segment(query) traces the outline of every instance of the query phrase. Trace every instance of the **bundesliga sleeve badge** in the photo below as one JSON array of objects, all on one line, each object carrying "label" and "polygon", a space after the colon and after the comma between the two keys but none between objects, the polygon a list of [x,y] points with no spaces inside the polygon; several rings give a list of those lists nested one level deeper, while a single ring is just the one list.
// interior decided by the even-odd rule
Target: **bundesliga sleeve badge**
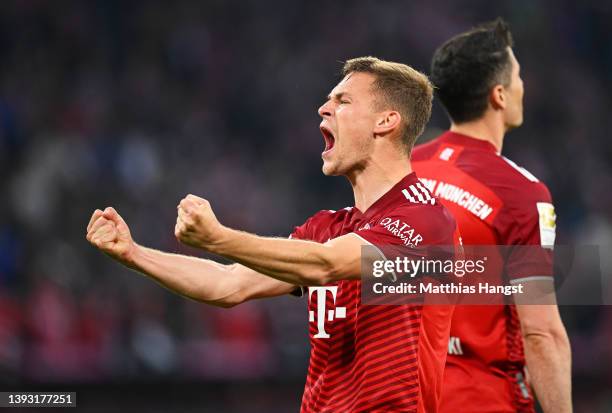
[{"label": "bundesliga sleeve badge", "polygon": [[546,202],[539,202],[536,204],[539,216],[539,225],[541,245],[552,249],[554,245],[556,232],[556,216],[553,204]]}]

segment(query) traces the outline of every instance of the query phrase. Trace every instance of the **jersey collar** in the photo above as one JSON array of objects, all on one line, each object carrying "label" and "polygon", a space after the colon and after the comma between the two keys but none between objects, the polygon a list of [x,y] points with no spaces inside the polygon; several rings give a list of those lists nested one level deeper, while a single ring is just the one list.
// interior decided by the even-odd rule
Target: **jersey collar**
[{"label": "jersey collar", "polygon": [[469,136],[450,131],[446,131],[445,133],[440,136],[440,141],[447,143],[467,147],[484,150],[490,152],[497,153],[497,150],[493,144],[487,141],[479,139]]}]

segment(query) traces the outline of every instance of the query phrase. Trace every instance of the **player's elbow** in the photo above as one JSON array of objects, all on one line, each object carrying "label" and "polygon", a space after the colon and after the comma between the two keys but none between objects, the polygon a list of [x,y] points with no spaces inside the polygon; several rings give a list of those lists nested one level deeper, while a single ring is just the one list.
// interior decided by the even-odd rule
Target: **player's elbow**
[{"label": "player's elbow", "polygon": [[556,351],[568,354],[571,352],[569,338],[563,325],[554,325],[550,326],[544,326],[537,329],[532,329],[524,330],[523,334],[525,346],[537,351],[541,351],[545,352],[550,351]]},{"label": "player's elbow", "polygon": [[239,300],[230,298],[219,301],[216,301],[216,302],[212,304],[214,305],[221,308],[231,308],[244,302],[244,300]]},{"label": "player's elbow", "polygon": [[226,297],[218,298],[214,299],[199,297],[193,297],[196,301],[213,306],[221,308],[232,308],[242,303],[247,300],[237,294],[233,294]]},{"label": "player's elbow", "polygon": [[314,267],[308,267],[303,270],[298,274],[299,278],[299,284],[305,286],[323,286],[329,284],[332,280],[330,274],[324,267],[320,266]]},{"label": "player's elbow", "polygon": [[243,289],[237,288],[235,290],[229,291],[223,295],[214,299],[211,304],[221,308],[231,308],[236,306],[248,300],[247,293]]},{"label": "player's elbow", "polygon": [[219,290],[212,292],[207,288],[203,288],[199,291],[196,292],[190,297],[200,302],[210,305],[222,308],[231,308],[244,302],[249,299],[248,292],[246,289],[232,283]]},{"label": "player's elbow", "polygon": [[315,269],[316,270],[311,270],[306,273],[301,274],[300,277],[301,281],[300,284],[306,286],[323,286],[328,284],[333,281],[332,277],[327,271]]},{"label": "player's elbow", "polygon": [[340,259],[337,257],[332,249],[328,247],[324,247],[317,255],[314,265],[310,266],[304,267],[300,275],[302,285],[309,286],[323,286],[339,280],[343,278],[344,270]]}]

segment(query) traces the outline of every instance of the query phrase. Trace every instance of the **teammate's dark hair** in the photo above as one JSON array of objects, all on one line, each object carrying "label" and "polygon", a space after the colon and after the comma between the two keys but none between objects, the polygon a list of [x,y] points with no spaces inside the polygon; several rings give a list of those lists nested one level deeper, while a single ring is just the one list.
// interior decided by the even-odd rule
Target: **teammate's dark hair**
[{"label": "teammate's dark hair", "polygon": [[399,112],[402,119],[402,137],[401,141],[406,151],[410,153],[418,136],[422,133],[430,117],[433,97],[433,88],[427,76],[404,64],[386,61],[369,56],[351,59],[345,62],[342,72],[344,76],[352,72],[363,72],[373,74],[376,79],[373,84],[374,89],[378,94],[376,101],[378,110],[391,109]]},{"label": "teammate's dark hair", "polygon": [[513,46],[513,39],[507,23],[503,19],[499,18],[491,22],[485,23],[450,39],[437,49],[432,60],[430,77],[436,89],[436,93],[452,121],[456,123],[463,123],[477,119],[483,115],[488,105],[488,96],[491,89],[496,85],[501,84],[508,87],[511,79],[511,71],[512,67],[508,48]]}]

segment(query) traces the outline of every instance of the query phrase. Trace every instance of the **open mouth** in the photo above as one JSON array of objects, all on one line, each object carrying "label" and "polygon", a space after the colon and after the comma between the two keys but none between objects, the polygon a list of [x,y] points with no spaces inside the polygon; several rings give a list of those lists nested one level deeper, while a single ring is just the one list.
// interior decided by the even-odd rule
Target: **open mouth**
[{"label": "open mouth", "polygon": [[325,141],[325,148],[323,153],[326,153],[332,150],[335,144],[335,138],[332,131],[327,127],[323,125],[319,126]]}]

